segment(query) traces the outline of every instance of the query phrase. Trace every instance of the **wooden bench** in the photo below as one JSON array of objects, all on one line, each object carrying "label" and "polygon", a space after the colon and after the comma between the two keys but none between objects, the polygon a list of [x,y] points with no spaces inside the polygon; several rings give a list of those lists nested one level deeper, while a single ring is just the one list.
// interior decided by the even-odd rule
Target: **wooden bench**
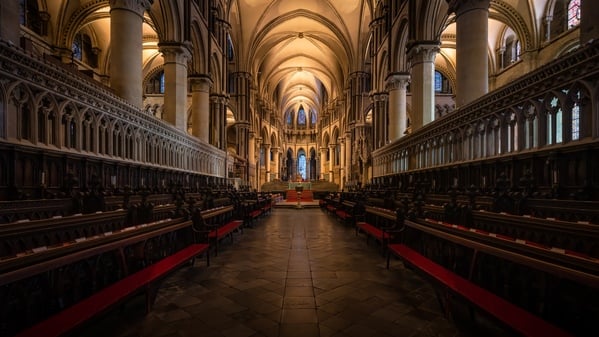
[{"label": "wooden bench", "polygon": [[383,252],[387,243],[391,237],[391,234],[383,229],[375,226],[366,222],[356,222],[356,226],[355,228],[357,237],[361,231],[366,234],[367,245],[371,237],[378,241],[381,245]]},{"label": "wooden bench", "polygon": [[[423,256],[414,250],[403,244],[388,244],[388,251],[403,260],[404,263],[420,271],[430,278],[444,287],[446,291],[453,294],[457,294],[484,311],[493,316],[523,336],[533,336],[543,337],[550,336],[554,337],[567,336],[572,336],[571,334],[549,323],[521,308],[494,294],[458,275]],[[387,268],[389,264],[389,253],[387,263]]]},{"label": "wooden bench", "polygon": [[350,225],[352,225],[354,220],[354,215],[353,215],[355,204],[356,203],[348,201],[344,201],[340,203],[335,212],[336,216],[345,224]]},{"label": "wooden bench", "polygon": [[272,209],[272,198],[271,200],[270,198],[265,200],[264,204],[261,209],[261,214],[269,214]]},{"label": "wooden bench", "polygon": [[262,213],[262,209],[261,208],[257,208],[259,209],[256,209],[249,211],[248,216],[248,220],[250,225],[253,224],[254,221],[259,218]]},{"label": "wooden bench", "polygon": [[327,211],[334,214],[335,213],[337,208],[331,203],[327,204],[326,207]]},{"label": "wooden bench", "polygon": [[215,255],[218,255],[218,251],[219,241],[225,237],[229,236],[232,243],[233,239],[233,232],[239,229],[242,231],[243,220],[231,220],[225,224],[221,226],[222,225],[217,225],[209,231],[208,237],[210,241],[214,243],[215,249]]},{"label": "wooden bench", "polygon": [[107,287],[95,293],[89,297],[65,309],[43,321],[17,334],[18,337],[36,337],[40,336],[51,337],[64,335],[80,326],[95,316],[102,313],[131,296],[139,292],[145,292],[146,298],[146,311],[150,311],[157,293],[160,281],[171,271],[191,260],[192,264],[196,256],[206,253],[207,262],[209,266],[209,245],[204,243],[197,243],[189,246],[137,272],[130,275]]},{"label": "wooden bench", "polygon": [[195,231],[207,230],[209,242],[215,246],[215,255],[218,255],[219,241],[228,236],[233,240],[233,232],[239,229],[243,231],[244,220],[238,219],[234,219],[235,215],[235,211],[234,207],[229,205],[229,206],[218,207],[203,211],[196,211],[192,216],[193,227]]}]

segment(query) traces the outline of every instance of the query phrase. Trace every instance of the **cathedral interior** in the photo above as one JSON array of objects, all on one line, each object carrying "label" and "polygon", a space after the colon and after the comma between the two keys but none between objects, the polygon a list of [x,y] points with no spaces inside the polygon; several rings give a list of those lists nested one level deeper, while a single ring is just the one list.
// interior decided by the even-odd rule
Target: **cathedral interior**
[{"label": "cathedral interior", "polygon": [[[218,261],[233,260],[237,243],[218,243],[247,229],[289,235],[291,248],[298,234],[307,252],[318,245],[311,236],[333,236],[329,229],[280,230],[279,224],[294,220],[291,212],[314,212],[300,218],[341,228],[334,233],[354,242],[354,234],[371,238],[381,250],[359,246],[385,276],[384,256],[398,259],[393,268],[406,268],[429,277],[446,318],[451,307],[446,298],[455,297],[493,318],[515,335],[590,336],[599,333],[595,320],[599,313],[599,141],[599,3],[587,0],[10,0],[0,3],[0,253],[0,336],[36,336],[29,328],[61,334],[57,317],[74,317],[69,311],[92,312],[90,300],[99,295],[116,303],[125,297],[109,293],[152,267],[166,274],[191,258],[209,255],[217,267],[193,266],[201,270],[219,270]],[[254,335],[357,336],[360,330],[333,329],[321,315],[315,271],[311,272],[316,319],[316,331],[290,328],[278,320],[276,333],[253,329]],[[463,336],[460,332],[432,329],[427,335]],[[165,298],[148,286],[148,304]],[[321,260],[305,254],[308,267]],[[81,321],[61,325],[79,329]],[[297,210],[280,208],[286,201]],[[138,277],[151,286],[155,281]],[[321,210],[308,209],[312,202]]]}]

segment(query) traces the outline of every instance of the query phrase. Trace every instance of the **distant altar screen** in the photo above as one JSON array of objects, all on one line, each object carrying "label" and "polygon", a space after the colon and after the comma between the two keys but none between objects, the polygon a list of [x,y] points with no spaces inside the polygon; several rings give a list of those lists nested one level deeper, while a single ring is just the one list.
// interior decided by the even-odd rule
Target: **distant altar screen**
[{"label": "distant altar screen", "polygon": [[303,190],[311,190],[311,182],[289,182],[288,189],[291,190],[295,190],[296,186],[300,186],[303,187]]}]

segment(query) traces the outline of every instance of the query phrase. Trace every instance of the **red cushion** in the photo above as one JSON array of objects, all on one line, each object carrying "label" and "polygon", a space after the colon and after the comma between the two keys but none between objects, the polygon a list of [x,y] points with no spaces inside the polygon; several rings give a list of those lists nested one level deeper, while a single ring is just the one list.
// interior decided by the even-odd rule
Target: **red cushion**
[{"label": "red cushion", "polygon": [[243,224],[243,220],[234,220],[222,226],[217,229],[214,229],[209,232],[209,238],[218,238],[218,239],[222,238],[232,232]]},{"label": "red cushion", "polygon": [[368,234],[380,240],[381,239],[387,239],[390,237],[389,233],[385,233],[380,229],[372,225],[365,222],[360,222],[356,225]]},{"label": "red cushion", "polygon": [[209,244],[193,244],[176,253],[161,260],[101,290],[81,301],[63,310],[43,321],[23,331],[16,335],[18,337],[37,337],[41,336],[48,337],[60,336],[90,319],[97,314],[108,309],[109,307],[139,290],[143,287],[190,259],[208,250]]},{"label": "red cushion", "polygon": [[410,264],[416,267],[446,286],[454,292],[459,294],[485,311],[496,317],[519,333],[525,336],[537,336],[541,337],[552,336],[556,337],[561,336],[572,336],[572,335],[549,323],[521,308],[494,294],[450,271],[421,255],[417,252],[402,244],[388,244],[390,250]]}]

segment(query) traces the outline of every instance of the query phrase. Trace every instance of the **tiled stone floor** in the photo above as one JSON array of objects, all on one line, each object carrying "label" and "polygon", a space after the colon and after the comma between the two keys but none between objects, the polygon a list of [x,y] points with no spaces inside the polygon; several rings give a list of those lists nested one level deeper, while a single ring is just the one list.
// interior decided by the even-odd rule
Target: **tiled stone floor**
[{"label": "tiled stone floor", "polygon": [[[430,285],[402,266],[400,261],[394,260],[389,271],[385,267],[385,260],[376,244],[367,245],[364,236],[356,237],[353,229],[344,226],[319,209],[274,209],[271,214],[236,236],[233,245],[225,240],[217,257],[212,257],[210,266],[206,268],[205,259],[199,259],[193,267],[184,267],[165,280],[159,293],[152,312],[145,316],[142,296],[129,300],[121,309],[117,308],[77,333],[82,336],[182,336],[214,336],[237,337],[262,336],[298,337],[357,336],[470,336],[489,335],[489,331],[461,323],[459,329],[442,315],[433,290]],[[491,327],[491,335],[503,336],[504,332]]]}]

